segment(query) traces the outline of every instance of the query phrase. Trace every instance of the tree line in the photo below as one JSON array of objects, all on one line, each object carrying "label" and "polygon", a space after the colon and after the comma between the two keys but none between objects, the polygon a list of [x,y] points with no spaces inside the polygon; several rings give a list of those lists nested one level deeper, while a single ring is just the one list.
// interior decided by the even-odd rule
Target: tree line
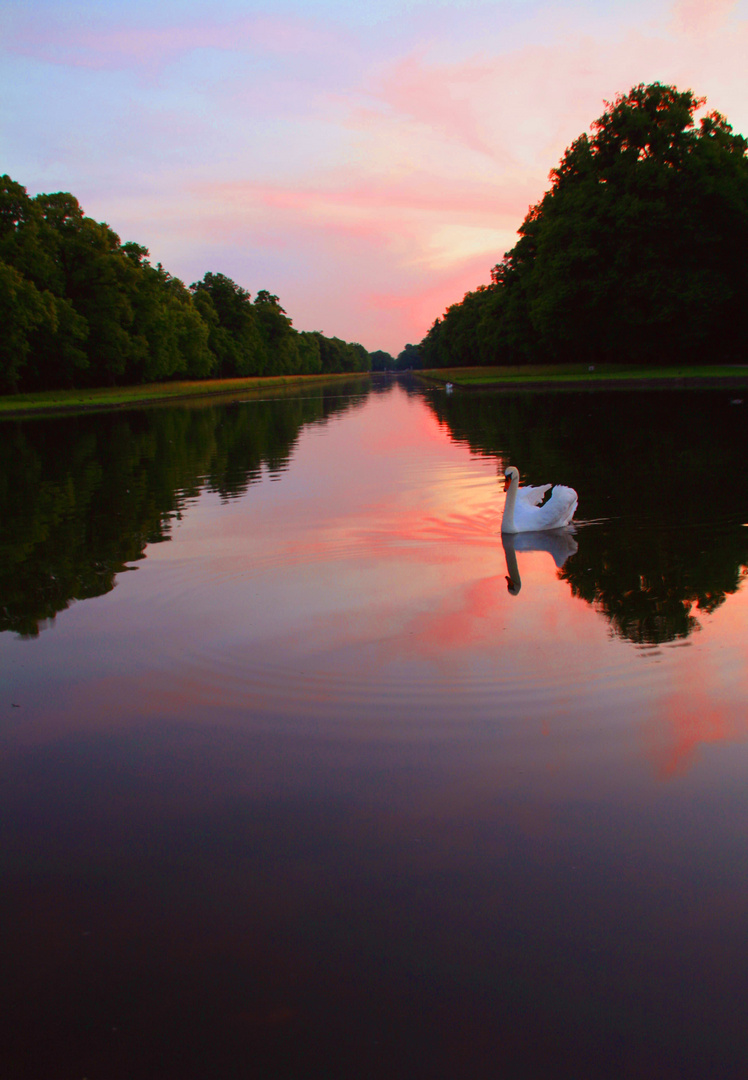
[{"label": "tree line", "polygon": [[748,317],[748,144],[718,112],[710,112],[695,126],[694,113],[706,102],[691,92],[658,83],[637,86],[608,105],[602,116],[567,149],[559,165],[550,172],[551,187],[523,220],[517,243],[491,271],[491,283],[468,293],[436,320],[421,344],[423,366],[590,362],[681,363],[744,362]]},{"label": "tree line", "polygon": [[31,198],[22,185],[3,174],[0,183],[0,392],[140,383],[181,378],[195,379],[258,375],[307,374],[368,371],[372,363],[364,346],[314,332],[296,332],[278,297],[263,289],[252,299],[250,293],[223,274],[210,272],[188,288],[159,264],[151,265],[148,249],[134,242],[125,242],[107,225],[86,217],[77,199],[70,193],[41,194]]},{"label": "tree line", "polygon": [[373,371],[404,371],[416,369],[422,367],[420,348],[419,344],[406,344],[396,358],[384,350],[377,350],[371,353],[371,367]]}]

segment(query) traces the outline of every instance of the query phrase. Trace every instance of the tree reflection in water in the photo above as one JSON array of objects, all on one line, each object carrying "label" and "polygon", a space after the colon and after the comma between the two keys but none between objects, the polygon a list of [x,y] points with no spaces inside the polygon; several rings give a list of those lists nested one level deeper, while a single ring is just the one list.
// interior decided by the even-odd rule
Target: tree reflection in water
[{"label": "tree reflection in water", "polygon": [[[748,455],[748,431],[743,410],[732,405],[729,391],[540,394],[436,391],[425,394],[429,406],[454,439],[479,454],[498,458],[500,471],[510,461],[519,463],[527,483],[561,480],[579,490],[580,500],[574,545],[554,554],[560,577],[580,597],[604,614],[616,634],[640,645],[685,639],[699,627],[698,613],[710,613],[741,586],[748,561],[748,476],[742,466]],[[172,522],[201,491],[213,491],[226,501],[241,495],[266,472],[273,476],[286,470],[302,426],[320,422],[362,401],[377,384],[361,379],[271,401],[254,401],[251,406],[204,404],[4,424],[0,450],[0,628],[30,637],[74,600],[98,596],[114,588],[116,575],[144,556],[146,545],[169,540]],[[516,593],[522,584],[514,554],[515,564],[507,573]],[[515,546],[513,551],[549,549],[547,536],[539,549]]]},{"label": "tree reflection in water", "polygon": [[731,392],[702,391],[547,393],[465,392],[448,395],[436,391],[427,397],[431,408],[456,441],[467,444],[474,453],[498,457],[501,472],[509,461],[520,464],[526,484],[560,480],[579,490],[577,550],[558,573],[574,593],[604,614],[615,633],[637,644],[657,644],[685,638],[699,628],[698,613],[711,613],[742,585],[748,557],[748,475],[742,467],[748,452],[748,429],[743,411],[731,405]]},{"label": "tree reflection in water", "polygon": [[516,552],[546,552],[551,555],[558,569],[562,568],[570,556],[578,551],[578,545],[575,539],[575,530],[572,525],[562,528],[541,532],[532,532],[513,534],[501,534],[501,538],[507,566],[507,575],[508,591],[513,595],[518,595],[521,588],[521,580]]},{"label": "tree reflection in water", "polygon": [[305,394],[230,406],[194,402],[184,406],[4,423],[0,451],[0,630],[31,637],[72,602],[101,595],[114,588],[116,576],[144,557],[146,545],[170,540],[171,523],[202,490],[217,492],[225,501],[239,496],[267,470],[272,475],[286,470],[302,426],[320,422],[363,401],[372,388],[368,379],[313,387]]}]

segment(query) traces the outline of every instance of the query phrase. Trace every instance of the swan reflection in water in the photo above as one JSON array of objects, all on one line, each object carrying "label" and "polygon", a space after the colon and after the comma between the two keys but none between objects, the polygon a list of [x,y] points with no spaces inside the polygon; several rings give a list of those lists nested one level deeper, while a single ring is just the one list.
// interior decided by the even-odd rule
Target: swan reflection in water
[{"label": "swan reflection in water", "polygon": [[516,554],[522,552],[545,551],[551,555],[557,568],[561,569],[568,558],[579,549],[574,536],[575,531],[572,525],[563,528],[547,531],[516,533],[502,533],[501,537],[507,566],[507,587],[510,594],[516,596],[521,590],[521,583]]}]

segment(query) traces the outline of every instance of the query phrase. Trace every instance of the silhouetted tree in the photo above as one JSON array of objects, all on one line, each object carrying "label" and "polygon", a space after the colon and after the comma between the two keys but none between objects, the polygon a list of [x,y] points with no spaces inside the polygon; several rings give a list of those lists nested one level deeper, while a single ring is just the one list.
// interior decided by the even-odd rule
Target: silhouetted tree
[{"label": "silhouetted tree", "polygon": [[592,134],[578,137],[551,174],[552,187],[522,222],[517,244],[492,271],[492,285],[468,294],[433,325],[422,345],[426,365],[588,360],[700,363],[743,358],[748,322],[748,263],[744,256],[748,239],[748,144],[718,112],[709,112],[695,127],[694,114],[705,102],[692,93],[657,83],[638,86],[615,100],[592,126]]},{"label": "silhouetted tree", "polygon": [[398,355],[396,362],[397,368],[400,370],[417,369],[423,366],[421,354],[421,346],[417,344],[407,344],[404,348]]},{"label": "silhouetted tree", "polygon": [[394,370],[396,363],[395,358],[387,352],[382,350],[376,350],[370,354],[371,360],[371,367],[373,371]]}]

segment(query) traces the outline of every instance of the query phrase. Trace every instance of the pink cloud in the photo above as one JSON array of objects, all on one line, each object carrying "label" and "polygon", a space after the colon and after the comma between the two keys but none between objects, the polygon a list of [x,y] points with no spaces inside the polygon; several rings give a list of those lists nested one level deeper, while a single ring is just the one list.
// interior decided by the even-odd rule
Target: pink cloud
[{"label": "pink cloud", "polygon": [[317,52],[331,43],[331,35],[302,19],[259,16],[219,24],[206,22],[162,27],[128,26],[83,26],[54,23],[41,30],[36,22],[23,26],[5,42],[10,52],[42,59],[50,63],[97,69],[115,69],[135,66],[154,67],[196,49],[209,49],[292,55]]},{"label": "pink cloud", "polygon": [[380,98],[400,116],[407,117],[440,132],[449,139],[492,157],[498,157],[506,165],[511,159],[505,148],[496,145],[485,130],[474,107],[481,83],[491,78],[495,69],[495,63],[480,62],[474,57],[467,64],[440,65],[435,79],[435,69],[427,67],[418,55],[411,55],[403,58],[393,66],[378,87]]},{"label": "pink cloud", "polygon": [[288,184],[271,185],[240,181],[198,186],[195,190],[223,203],[248,206],[258,204],[275,209],[305,212],[339,207],[356,211],[387,212],[405,210],[434,212],[475,219],[485,224],[517,213],[517,206],[528,206],[535,191],[525,177],[512,177],[506,182],[460,181],[413,171],[404,178],[368,178],[352,177],[350,183],[295,187]]},{"label": "pink cloud", "polygon": [[[327,331],[361,340],[371,348],[388,347],[397,351],[408,341],[420,341],[435,318],[467,291],[489,281],[491,267],[513,243],[518,216],[515,206],[528,207],[530,189],[518,181],[503,191],[482,183],[457,185],[447,178],[416,176],[390,180],[363,178],[356,182],[296,188],[238,182],[194,187],[194,193],[203,209],[185,228],[195,238],[236,244],[238,238],[276,252],[293,249],[312,269],[298,302],[284,291],[299,328],[307,328],[305,310],[326,310]],[[465,223],[483,250],[465,257],[447,252],[438,255],[439,266],[432,265],[433,236],[447,224],[458,228]],[[343,290],[333,268],[335,262],[346,270]]]},{"label": "pink cloud", "polygon": [[507,590],[506,581],[504,575],[497,575],[472,582],[462,590],[455,605],[451,596],[436,611],[416,617],[407,627],[398,643],[399,649],[426,656],[439,655],[445,652],[451,655],[458,649],[469,650],[497,640],[501,635],[501,623]]},{"label": "pink cloud", "polygon": [[672,9],[677,27],[682,31],[688,34],[700,34],[709,33],[719,29],[726,21],[730,13],[736,6],[737,0],[677,0]]},{"label": "pink cloud", "polygon": [[659,721],[658,744],[653,754],[660,779],[669,779],[687,772],[694,763],[702,747],[708,744],[743,741],[747,732],[745,720],[731,704],[715,702],[713,697],[702,691],[691,691],[675,695],[669,701]]},{"label": "pink cloud", "polygon": [[[457,271],[446,274],[435,280],[432,274],[424,275],[424,281],[408,291],[402,290],[395,292],[368,292],[362,298],[365,305],[375,310],[398,314],[407,339],[412,342],[420,341],[436,318],[441,316],[448,306],[460,301],[466,292],[475,290],[480,284],[488,284],[490,276],[490,259],[478,257],[466,261]],[[502,256],[499,251],[496,261]]]},{"label": "pink cloud", "polygon": [[677,688],[664,699],[645,728],[650,757],[660,779],[670,779],[685,774],[698,760],[705,747],[711,744],[744,742],[748,734],[748,722],[745,711],[746,688],[745,623],[746,607],[744,594],[736,594],[718,614],[725,642],[731,642],[731,653],[723,651],[718,662],[707,653],[692,656],[679,675]]},{"label": "pink cloud", "polygon": [[[654,9],[651,23],[616,27],[607,38],[560,28],[555,40],[488,54],[485,48],[459,63],[444,63],[417,51],[395,63],[378,78],[371,91],[392,114],[392,126],[411,121],[413,136],[422,127],[449,145],[468,173],[468,153],[478,151],[498,166],[498,185],[513,173],[535,178],[534,202],[547,186],[547,176],[566,148],[603,111],[604,103],[638,83],[657,79],[707,94],[717,108],[724,110],[728,103],[716,100],[717,89],[741,70],[748,29],[745,19],[705,42],[672,37]],[[697,33],[702,29],[718,30],[735,6],[734,0],[680,0],[673,9],[682,27]],[[737,82],[731,95],[745,105],[744,83]],[[484,177],[487,162],[478,165]]]},{"label": "pink cloud", "polygon": [[[542,10],[533,43],[517,45],[488,27],[485,39],[451,43],[435,38],[430,50],[393,38],[385,61],[359,41],[355,59],[334,75],[335,93],[324,91],[317,80],[322,64],[285,64],[268,81],[243,70],[200,89],[203,107],[180,114],[174,97],[126,114],[121,127],[133,126],[127,152],[138,166],[128,174],[148,177],[148,193],[137,208],[131,194],[114,191],[122,176],[122,129],[112,141],[120,158],[98,182],[97,201],[84,194],[88,213],[109,220],[121,235],[146,243],[171,271],[192,281],[210,268],[224,270],[251,290],[268,284],[282,297],[299,328],[317,328],[392,351],[420,338],[446,307],[488,279],[489,269],[512,244],[529,205],[543,196],[549,172],[570,142],[602,112],[604,102],[637,82],[658,78],[709,95],[709,106],[722,110],[739,131],[745,127],[744,53],[748,45],[748,27],[741,21],[705,38],[672,32],[672,11],[691,25],[727,18],[734,5],[725,0],[680,0],[675,8],[653,7],[651,18],[596,24]],[[341,31],[305,20],[266,17],[166,28],[61,25],[49,29],[38,44],[30,29],[14,33],[11,48],[85,66],[149,68],[201,47],[285,56],[340,54]],[[101,171],[93,143],[79,173],[87,177]]]}]

